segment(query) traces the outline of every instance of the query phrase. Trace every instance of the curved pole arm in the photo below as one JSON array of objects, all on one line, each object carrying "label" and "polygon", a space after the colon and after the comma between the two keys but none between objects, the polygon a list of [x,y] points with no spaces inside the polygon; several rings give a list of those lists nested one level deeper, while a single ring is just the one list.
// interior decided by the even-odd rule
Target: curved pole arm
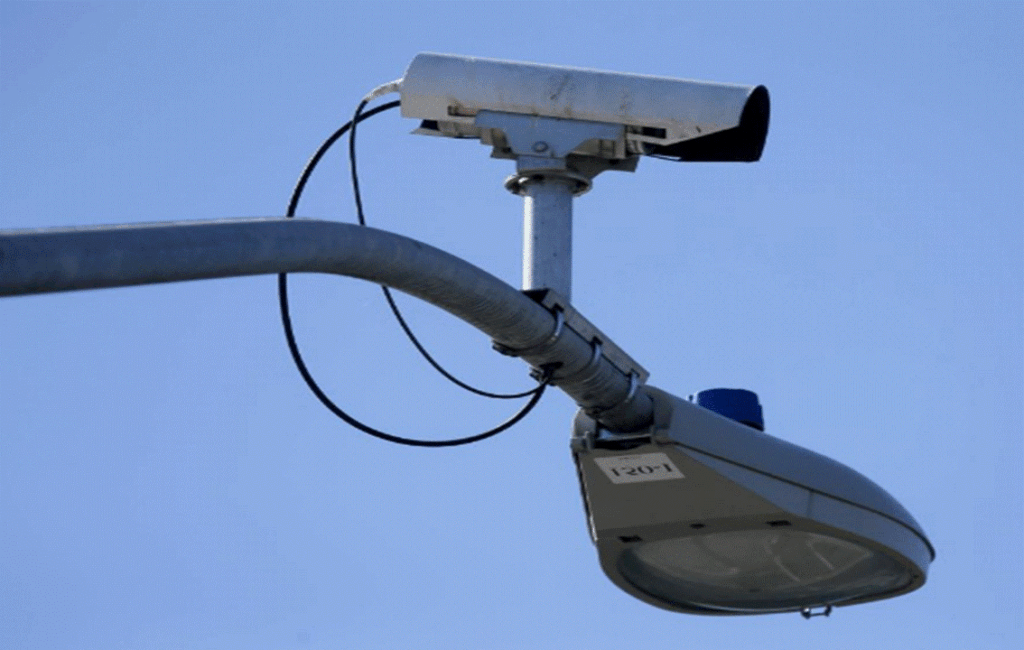
[{"label": "curved pole arm", "polygon": [[521,356],[535,368],[560,363],[559,375],[568,379],[554,382],[584,409],[597,414],[597,421],[611,431],[634,431],[647,427],[653,419],[652,400],[642,387],[631,396],[631,379],[604,358],[593,372],[578,373],[592,361],[592,344],[567,327],[561,336],[552,337],[557,320],[549,311],[503,281],[457,257],[413,239],[364,226],[310,219],[253,218],[8,231],[0,231],[0,296],[7,296],[277,273],[316,272],[350,276],[385,285],[431,303],[479,329],[505,349],[529,350]]}]

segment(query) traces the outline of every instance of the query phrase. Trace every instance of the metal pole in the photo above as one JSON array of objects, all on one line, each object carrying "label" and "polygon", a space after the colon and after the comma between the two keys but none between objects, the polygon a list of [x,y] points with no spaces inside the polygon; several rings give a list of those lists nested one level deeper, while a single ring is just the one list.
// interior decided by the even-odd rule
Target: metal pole
[{"label": "metal pole", "polygon": [[559,363],[556,384],[583,408],[597,413],[597,420],[610,431],[634,431],[648,426],[653,418],[652,400],[642,387],[630,400],[631,379],[604,357],[591,370],[592,344],[569,327],[559,327],[551,312],[501,280],[459,258],[409,238],[364,226],[306,219],[267,218],[189,222],[174,222],[63,229],[0,231],[0,296],[6,296],[276,273],[317,272],[344,275],[383,284],[432,303],[481,330],[504,348],[521,352],[517,355],[536,368]]},{"label": "metal pole", "polygon": [[571,301],[572,255],[572,201],[579,182],[556,175],[534,176],[523,181],[518,188],[524,197],[523,290],[552,289]]}]

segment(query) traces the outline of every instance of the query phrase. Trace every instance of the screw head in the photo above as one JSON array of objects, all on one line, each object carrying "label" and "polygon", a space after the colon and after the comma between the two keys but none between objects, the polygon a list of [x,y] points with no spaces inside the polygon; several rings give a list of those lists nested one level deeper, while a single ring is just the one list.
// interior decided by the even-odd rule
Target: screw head
[{"label": "screw head", "polygon": [[542,153],[546,151],[550,148],[547,142],[539,141],[534,143],[532,148],[534,152]]}]

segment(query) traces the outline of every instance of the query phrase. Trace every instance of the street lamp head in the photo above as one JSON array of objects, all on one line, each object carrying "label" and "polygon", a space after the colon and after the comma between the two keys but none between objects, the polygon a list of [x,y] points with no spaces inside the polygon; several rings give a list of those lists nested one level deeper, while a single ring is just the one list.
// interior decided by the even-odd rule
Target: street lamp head
[{"label": "street lamp head", "polygon": [[691,402],[648,388],[655,405],[655,423],[648,431],[620,436],[601,431],[592,419],[581,413],[576,420],[573,448],[591,531],[603,570],[616,585],[641,600],[672,611],[721,615],[823,610],[902,595],[922,586],[934,553],[921,528],[910,514],[884,490],[858,473],[830,459],[775,438]]}]

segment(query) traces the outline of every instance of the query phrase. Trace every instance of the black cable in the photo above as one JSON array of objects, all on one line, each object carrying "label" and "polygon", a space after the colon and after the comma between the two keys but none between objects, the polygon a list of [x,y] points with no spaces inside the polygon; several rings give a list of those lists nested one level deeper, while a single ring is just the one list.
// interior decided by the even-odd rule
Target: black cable
[{"label": "black cable", "polygon": [[474,443],[493,436],[513,426],[525,417],[540,400],[550,380],[551,371],[547,371],[529,401],[516,414],[500,425],[486,432],[461,438],[442,440],[429,440],[415,439],[389,434],[369,426],[354,418],[339,407],[323,392],[310,373],[301,356],[295,339],[287,306],[285,274],[279,274],[279,294],[281,299],[282,317],[288,346],[297,367],[308,386],[325,407],[349,425],[379,439],[398,444],[422,447],[448,447]]},{"label": "black cable", "polygon": [[519,393],[494,393],[480,389],[465,383],[450,373],[435,360],[424,347],[413,333],[399,310],[390,290],[386,287],[382,286],[385,297],[397,321],[412,343],[420,353],[437,371],[454,384],[474,394],[494,399],[511,399],[528,397],[539,389],[535,388]]},{"label": "black cable", "polygon": [[350,166],[350,174],[353,192],[355,200],[357,217],[359,224],[366,226],[357,171],[356,162],[356,156],[355,137],[357,124],[361,121],[362,110],[366,107],[368,100],[364,99],[358,104],[350,124],[352,125],[349,132],[348,151]]},{"label": "black cable", "polygon": [[[553,369],[546,369],[537,387],[528,393],[532,397],[516,414],[500,425],[486,432],[461,438],[444,440],[424,440],[407,438],[386,433],[364,424],[341,409],[323,392],[307,368],[296,342],[290,316],[287,288],[287,274],[278,274],[278,290],[282,321],[290,353],[300,373],[307,385],[325,407],[349,425],[377,438],[393,443],[423,447],[449,447],[477,442],[498,434],[522,420],[538,403],[550,381]],[[301,195],[314,169],[332,145],[359,122],[401,104],[397,101],[385,104],[362,114],[366,101],[360,104],[352,121],[341,127],[324,142],[313,155],[302,172],[290,199],[286,214],[286,218],[294,218]],[[358,183],[356,179],[357,203],[361,225],[365,225],[362,213],[361,202],[358,198]],[[353,164],[353,176],[356,171]]]},{"label": "black cable", "polygon": [[[351,128],[353,123],[349,122],[345,124],[324,141],[306,164],[292,193],[286,214],[287,218],[294,218],[299,201],[309,179],[322,158],[333,145]],[[362,121],[390,109],[397,108],[401,102],[397,100],[376,107],[365,113],[360,115],[358,121]]]},{"label": "black cable", "polygon": [[[386,300],[394,316],[410,341],[431,366],[443,376],[450,381],[463,389],[478,395],[494,399],[516,399],[530,396],[537,390],[536,388],[516,393],[496,393],[477,388],[462,381],[445,369],[424,347],[409,326],[401,313],[390,289],[385,286],[381,286]],[[355,200],[357,218],[360,225],[366,225],[357,170],[355,138],[356,132],[356,125],[363,119],[362,112],[368,102],[364,99],[357,107],[351,123],[352,127],[349,132],[348,151],[349,156],[351,181]]]}]

